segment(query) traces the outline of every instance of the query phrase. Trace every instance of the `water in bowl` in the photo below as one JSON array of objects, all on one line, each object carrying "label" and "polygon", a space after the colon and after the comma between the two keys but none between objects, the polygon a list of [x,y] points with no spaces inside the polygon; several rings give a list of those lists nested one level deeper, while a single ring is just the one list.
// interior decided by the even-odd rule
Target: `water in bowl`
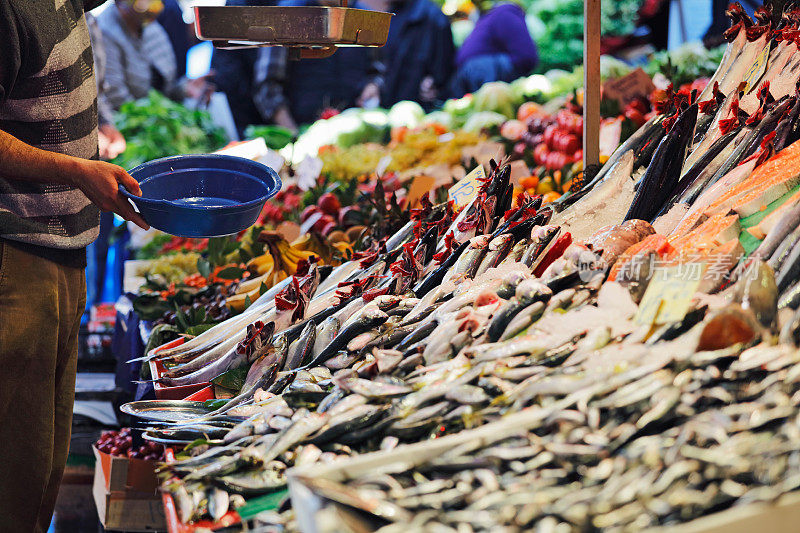
[{"label": "water in bowl", "polygon": [[222,207],[238,205],[240,203],[230,199],[215,197],[188,197],[179,199],[173,200],[174,203],[181,205],[185,205],[195,207]]}]

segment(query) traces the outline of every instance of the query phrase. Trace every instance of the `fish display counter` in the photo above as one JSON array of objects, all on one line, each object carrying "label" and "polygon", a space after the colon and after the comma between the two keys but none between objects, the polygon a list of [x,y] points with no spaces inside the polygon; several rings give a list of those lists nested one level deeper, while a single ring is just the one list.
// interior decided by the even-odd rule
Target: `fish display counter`
[{"label": "fish display counter", "polygon": [[262,291],[244,311],[182,342],[166,345],[147,356],[171,371],[155,378],[168,385],[195,385],[236,368],[243,374],[233,396],[212,403],[164,401],[126,408],[156,419],[144,437],[175,447],[175,457],[160,468],[161,490],[180,527],[245,528],[228,521],[232,513],[246,518],[246,527],[269,531],[640,531],[644,530],[733,531],[770,517],[770,531],[795,531],[800,473],[800,248],[797,244],[800,215],[800,133],[795,12],[757,11],[754,21],[734,4],[727,52],[705,90],[669,92],[651,118],[613,153],[599,171],[590,171],[551,202],[515,187],[509,162],[493,160],[464,205],[422,199],[406,224],[333,269],[307,260],[291,275]]}]

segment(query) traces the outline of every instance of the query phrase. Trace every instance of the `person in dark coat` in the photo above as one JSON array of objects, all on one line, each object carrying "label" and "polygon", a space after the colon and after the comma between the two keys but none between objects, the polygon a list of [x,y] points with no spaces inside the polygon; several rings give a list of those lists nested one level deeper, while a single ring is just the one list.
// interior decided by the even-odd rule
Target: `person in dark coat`
[{"label": "person in dark coat", "polygon": [[268,121],[262,117],[253,100],[254,84],[253,86],[254,69],[258,55],[258,49],[227,50],[215,49],[212,56],[211,68],[214,73],[215,84],[218,90],[226,95],[234,122],[240,137],[243,138],[246,126],[264,124]]},{"label": "person in dark coat", "polygon": [[[299,125],[314,122],[326,107],[332,107],[339,110],[363,104],[367,95],[377,92],[377,75],[373,58],[373,49],[360,47],[339,47],[332,56],[324,58],[289,60],[286,47],[266,47],[260,49],[255,67],[253,100],[260,114],[268,121],[296,132]],[[285,6],[327,5],[330,3],[311,0],[287,0],[278,5]],[[351,7],[364,8],[356,1]]]},{"label": "person in dark coat", "polygon": [[186,74],[186,64],[187,54],[189,50],[197,41],[193,35],[192,27],[186,24],[183,17],[183,11],[177,0],[163,0],[164,8],[157,20],[167,33],[176,58],[177,74],[179,78]]},{"label": "person in dark coat", "polygon": [[458,98],[467,93],[473,92],[485,83],[493,81],[504,81],[508,82],[531,73],[538,61],[537,48],[529,33],[522,8],[514,3],[501,3],[482,13],[473,30],[463,43],[456,56],[457,72],[451,84],[451,96]]},{"label": "person in dark coat", "polygon": [[396,15],[392,18],[388,38],[386,45],[378,50],[383,64],[383,77],[380,95],[381,104],[386,108],[402,100],[416,101],[427,108],[433,107],[437,100],[443,100],[446,96],[446,88],[453,71],[455,50],[449,21],[436,4],[429,0],[394,0],[388,4],[388,10]]}]

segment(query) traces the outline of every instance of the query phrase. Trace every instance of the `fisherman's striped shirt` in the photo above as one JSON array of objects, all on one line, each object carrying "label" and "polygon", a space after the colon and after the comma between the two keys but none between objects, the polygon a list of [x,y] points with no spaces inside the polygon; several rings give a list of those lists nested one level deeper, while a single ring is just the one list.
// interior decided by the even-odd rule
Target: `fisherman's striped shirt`
[{"label": "fisherman's striped shirt", "polygon": [[[93,70],[92,52],[84,11],[98,2],[85,0],[0,0],[0,129],[37,148],[95,160],[98,156],[97,127],[97,92]],[[0,239],[28,245],[26,249],[52,250],[54,256],[59,257],[59,250],[80,250],[85,264],[85,254],[82,250],[98,236],[99,211],[78,188],[62,185],[35,183],[4,179],[0,167]]]}]

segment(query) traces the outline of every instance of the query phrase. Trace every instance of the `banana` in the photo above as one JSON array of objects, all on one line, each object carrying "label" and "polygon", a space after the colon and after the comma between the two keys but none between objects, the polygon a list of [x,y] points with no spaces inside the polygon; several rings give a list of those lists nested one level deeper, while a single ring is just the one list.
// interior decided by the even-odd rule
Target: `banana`
[{"label": "banana", "polygon": [[312,243],[311,235],[307,233],[300,237],[291,243],[291,247],[295,248],[295,249],[303,251],[307,251],[311,249]]},{"label": "banana", "polygon": [[260,288],[262,283],[267,284],[270,272],[252,278],[244,281],[240,283],[236,290],[236,294],[247,293]]},{"label": "banana", "polygon": [[229,297],[226,300],[226,305],[235,312],[239,313],[245,310],[247,306],[246,304],[248,296],[251,303],[257,299],[259,295],[259,290],[257,287],[254,291],[239,293]]},{"label": "banana", "polygon": [[[333,250],[329,242],[317,234],[308,233],[292,242],[290,247],[295,255],[294,259],[298,260],[302,258],[307,259],[309,255],[314,255],[324,263],[331,264],[333,257]],[[297,258],[298,252],[304,252],[303,257]]]},{"label": "banana", "polygon": [[274,260],[271,254],[268,252],[250,260],[246,266],[250,272],[260,275],[264,275],[271,271],[274,264]]}]

